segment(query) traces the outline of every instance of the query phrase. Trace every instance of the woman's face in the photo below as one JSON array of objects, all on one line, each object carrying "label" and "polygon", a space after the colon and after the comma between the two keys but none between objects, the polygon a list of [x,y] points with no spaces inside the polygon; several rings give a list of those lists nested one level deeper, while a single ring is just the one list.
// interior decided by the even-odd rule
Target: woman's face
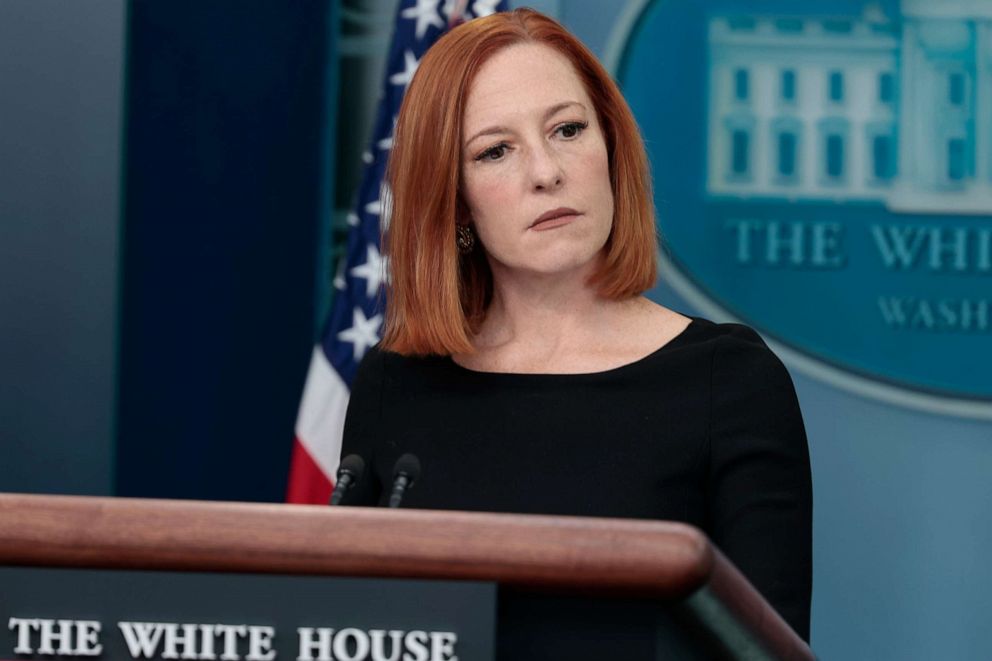
[{"label": "woman's face", "polygon": [[533,43],[508,47],[490,58],[480,69],[467,96],[463,125],[462,158],[463,197],[470,211],[472,222],[497,277],[507,274],[583,274],[592,269],[611,231],[614,209],[606,144],[593,104],[569,61],[551,48]]}]

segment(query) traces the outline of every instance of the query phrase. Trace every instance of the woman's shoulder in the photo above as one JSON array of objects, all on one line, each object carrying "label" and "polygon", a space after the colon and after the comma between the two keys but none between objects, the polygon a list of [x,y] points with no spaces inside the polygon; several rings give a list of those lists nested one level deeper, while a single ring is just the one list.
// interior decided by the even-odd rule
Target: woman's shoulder
[{"label": "woman's shoulder", "polygon": [[794,397],[794,390],[790,374],[781,359],[776,355],[757,331],[741,323],[717,323],[705,318],[693,316],[684,331],[665,347],[665,353],[687,353],[698,368],[708,367],[712,389],[718,392],[742,393],[777,392]]},{"label": "woman's shoulder", "polygon": [[692,316],[690,322],[683,333],[675,339],[679,344],[685,346],[705,346],[714,353],[714,360],[723,359],[733,359],[781,362],[756,330],[744,324],[730,322],[718,323],[702,317]]},{"label": "woman's shoulder", "polygon": [[715,322],[707,318],[699,316],[689,316],[690,323],[686,330],[694,341],[701,342],[714,342],[741,343],[753,345],[766,346],[760,335],[752,328],[744,324],[733,322]]},{"label": "woman's shoulder", "polygon": [[444,368],[449,361],[445,356],[435,355],[414,355],[402,354],[382,347],[380,343],[367,350],[357,369],[356,380],[373,380],[380,383],[385,379],[401,379],[408,374],[413,375],[433,372],[440,368]]},{"label": "woman's shoulder", "polygon": [[654,347],[693,349],[723,354],[742,354],[757,359],[775,359],[774,355],[760,335],[753,329],[741,323],[718,323],[703,317],[683,314],[645,299],[643,308],[647,314],[642,314],[636,321],[640,333],[648,343],[659,337],[664,341]]},{"label": "woman's shoulder", "polygon": [[771,349],[759,333],[750,327],[739,323],[717,323],[695,316],[686,333],[685,342],[696,347],[706,347],[709,360],[710,385],[712,401],[717,408],[734,409],[745,415],[757,415],[768,412],[770,406],[798,410],[796,394],[790,373],[782,361]]}]

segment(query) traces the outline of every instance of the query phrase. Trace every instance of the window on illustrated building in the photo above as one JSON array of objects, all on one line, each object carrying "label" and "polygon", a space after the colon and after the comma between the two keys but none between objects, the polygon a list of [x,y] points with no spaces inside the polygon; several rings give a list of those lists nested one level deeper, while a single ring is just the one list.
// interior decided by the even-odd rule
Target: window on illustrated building
[{"label": "window on illustrated building", "polygon": [[747,176],[749,169],[749,147],[750,137],[748,131],[741,129],[736,129],[732,131],[732,142],[731,169],[733,174],[739,176]]},{"label": "window on illustrated building", "polygon": [[840,19],[832,20],[829,19],[822,22],[822,26],[825,32],[841,34],[846,34],[852,32],[853,28],[852,21]]},{"label": "window on illustrated building", "polygon": [[895,142],[892,135],[884,134],[878,134],[873,137],[871,146],[872,160],[872,173],[873,177],[876,181],[883,182],[887,181],[894,177],[895,173]]},{"label": "window on illustrated building", "polygon": [[884,72],[879,75],[878,80],[878,101],[885,104],[890,104],[893,102],[895,94],[894,87],[894,77],[892,73]]},{"label": "window on illustrated building", "polygon": [[781,99],[786,102],[794,102],[796,98],[796,79],[795,70],[787,69],[781,72],[780,90],[781,94]]},{"label": "window on illustrated building", "polygon": [[725,169],[723,175],[726,181],[733,184],[750,183],[752,177],[754,153],[755,147],[753,143],[755,124],[755,118],[748,112],[736,112],[724,118],[725,135],[721,149],[725,151],[722,159],[725,163]]},{"label": "window on illustrated building", "polygon": [[954,137],[947,140],[947,179],[953,183],[961,182],[966,177],[966,160],[965,139],[958,137]]},{"label": "window on illustrated building", "polygon": [[738,31],[751,31],[755,29],[756,23],[755,19],[753,17],[745,16],[732,16],[728,18],[728,24],[731,30]]},{"label": "window on illustrated building", "polygon": [[848,147],[847,142],[850,131],[850,122],[842,117],[832,117],[819,121],[819,132],[820,138],[818,147],[821,151],[817,155],[817,159],[820,163],[820,176],[821,184],[829,186],[836,186],[844,183],[848,175],[847,152]]},{"label": "window on illustrated building", "polygon": [[741,101],[746,101],[749,96],[749,75],[747,69],[737,69],[734,73],[734,95],[736,100]]},{"label": "window on illustrated building", "polygon": [[803,31],[804,27],[803,19],[798,18],[780,18],[775,21],[775,26],[777,30],[787,33],[799,33]]},{"label": "window on illustrated building", "polygon": [[826,136],[825,152],[825,173],[828,179],[835,180],[840,180],[844,174],[844,137],[839,134],[831,134]]},{"label": "window on illustrated building", "polygon": [[828,81],[828,94],[830,101],[839,103],[843,101],[844,97],[844,81],[842,72],[837,71],[829,72]]},{"label": "window on illustrated building", "polygon": [[800,156],[801,140],[803,125],[800,119],[793,116],[785,115],[772,120],[770,127],[770,133],[772,141],[770,147],[770,156],[774,183],[791,186],[799,183],[801,162]]},{"label": "window on illustrated building", "polygon": [[959,107],[964,105],[965,101],[965,77],[963,73],[959,72],[951,72],[948,78],[948,99],[951,105]]},{"label": "window on illustrated building", "polygon": [[778,134],[778,174],[785,179],[791,179],[795,177],[796,173],[796,164],[797,138],[794,132],[785,131]]}]

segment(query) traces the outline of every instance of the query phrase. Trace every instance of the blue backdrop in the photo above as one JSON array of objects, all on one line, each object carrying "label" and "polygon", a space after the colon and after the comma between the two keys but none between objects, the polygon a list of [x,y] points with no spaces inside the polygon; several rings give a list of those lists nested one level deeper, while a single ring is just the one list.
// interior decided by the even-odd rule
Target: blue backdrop
[{"label": "blue backdrop", "polygon": [[336,85],[332,40],[335,34],[333,4],[320,2],[230,4],[185,2],[133,2],[128,22],[127,119],[124,171],[123,258],[116,489],[118,495],[279,501],[284,495],[293,425],[313,340],[316,278],[330,218],[330,159]]}]

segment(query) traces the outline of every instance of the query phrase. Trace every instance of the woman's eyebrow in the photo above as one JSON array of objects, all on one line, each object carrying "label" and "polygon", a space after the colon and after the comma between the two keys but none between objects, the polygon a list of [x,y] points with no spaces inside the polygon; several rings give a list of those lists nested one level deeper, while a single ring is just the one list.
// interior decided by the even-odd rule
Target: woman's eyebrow
[{"label": "woman's eyebrow", "polygon": [[[577,106],[584,109],[584,105],[576,101],[565,101],[552,106],[545,111],[542,121],[546,121],[563,110],[572,106]],[[479,137],[508,133],[509,129],[503,126],[491,126],[476,133],[464,143],[466,147]]]},{"label": "woman's eyebrow", "polygon": [[551,107],[545,112],[544,119],[546,121],[561,111],[574,105],[579,107],[585,109],[584,105],[576,101],[565,101]]}]

